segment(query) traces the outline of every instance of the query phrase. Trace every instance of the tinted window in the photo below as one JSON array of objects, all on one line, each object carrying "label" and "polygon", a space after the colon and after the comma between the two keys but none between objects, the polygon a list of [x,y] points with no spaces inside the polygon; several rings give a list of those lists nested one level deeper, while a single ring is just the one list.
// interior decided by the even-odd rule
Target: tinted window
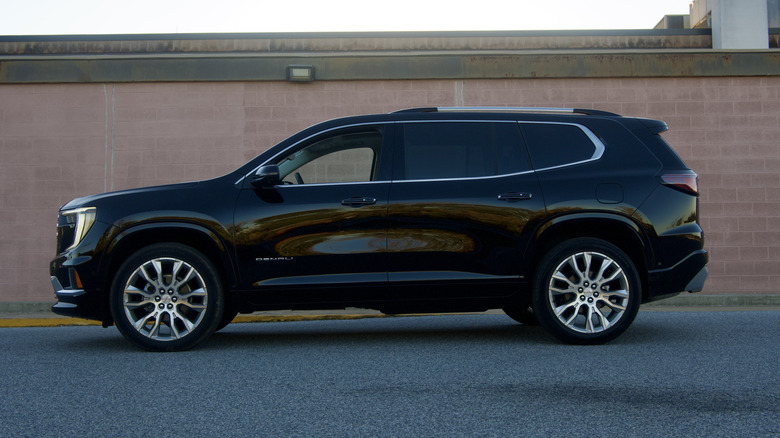
[{"label": "tinted window", "polygon": [[522,123],[520,126],[529,151],[534,168],[541,169],[574,163],[592,158],[595,151],[595,146],[588,136],[578,126],[557,124],[530,124]]},{"label": "tinted window", "polygon": [[333,135],[318,140],[282,158],[278,163],[282,180],[285,184],[312,184],[372,181],[376,179],[377,165],[382,143],[382,135],[377,131],[372,130],[367,132],[353,132]]},{"label": "tinted window", "polygon": [[531,169],[526,154],[516,123],[442,122],[431,123],[408,123],[404,125],[403,139],[404,167],[406,179],[458,178],[488,176],[520,172]]}]

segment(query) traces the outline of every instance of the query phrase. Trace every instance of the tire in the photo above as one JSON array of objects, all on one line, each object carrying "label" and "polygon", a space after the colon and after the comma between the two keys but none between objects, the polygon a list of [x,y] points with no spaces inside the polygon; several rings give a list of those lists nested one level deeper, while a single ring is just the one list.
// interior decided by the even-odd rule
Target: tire
[{"label": "tire", "polygon": [[562,243],[552,248],[540,261],[533,282],[533,307],[540,324],[558,339],[570,344],[601,344],[616,338],[628,328],[635,318],[639,308],[642,294],[638,272],[630,258],[620,249],[607,241],[591,238],[577,238]]},{"label": "tire", "polygon": [[215,330],[216,331],[220,331],[232,322],[238,314],[239,312],[230,308],[230,306],[227,306],[220,321]]},{"label": "tire", "polygon": [[508,316],[517,322],[527,326],[536,326],[540,323],[534,314],[531,306],[524,304],[513,304],[507,306],[502,309],[505,313]]},{"label": "tire", "polygon": [[124,337],[137,346],[152,351],[180,351],[192,348],[213,333],[222,319],[224,310],[224,293],[219,274],[205,256],[190,247],[179,244],[167,243],[148,246],[131,255],[120,267],[113,280],[109,300],[110,310],[117,327]]}]

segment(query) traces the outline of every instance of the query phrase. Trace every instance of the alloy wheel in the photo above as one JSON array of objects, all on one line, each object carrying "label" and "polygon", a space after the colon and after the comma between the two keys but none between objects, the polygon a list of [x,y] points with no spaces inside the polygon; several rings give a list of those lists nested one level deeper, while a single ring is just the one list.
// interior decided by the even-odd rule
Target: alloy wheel
[{"label": "alloy wheel", "polygon": [[190,264],[180,259],[169,257],[162,257],[149,260],[137,267],[127,280],[122,293],[124,313],[134,329],[144,337],[157,341],[172,341],[180,339],[188,335],[202,323],[208,306],[208,290],[200,273]]},{"label": "alloy wheel", "polygon": [[629,281],[622,267],[614,260],[608,256],[598,252],[584,251],[573,254],[562,261],[555,269],[547,287],[549,303],[557,319],[568,328],[576,332],[590,334],[602,332],[613,326],[625,314],[630,294]]}]

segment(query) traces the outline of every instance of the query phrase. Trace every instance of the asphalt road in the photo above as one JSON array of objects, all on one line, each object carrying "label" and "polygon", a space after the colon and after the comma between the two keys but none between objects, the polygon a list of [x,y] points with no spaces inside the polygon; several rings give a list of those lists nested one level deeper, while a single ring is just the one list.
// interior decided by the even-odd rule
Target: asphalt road
[{"label": "asphalt road", "polygon": [[627,333],[606,346],[562,346],[537,327],[522,327],[503,315],[463,315],[231,325],[194,351],[179,353],[151,353],[134,350],[112,327],[0,328],[0,436],[202,436],[345,437],[394,436],[401,437],[510,436],[780,436],[780,311],[738,311],[734,312],[641,312]]}]

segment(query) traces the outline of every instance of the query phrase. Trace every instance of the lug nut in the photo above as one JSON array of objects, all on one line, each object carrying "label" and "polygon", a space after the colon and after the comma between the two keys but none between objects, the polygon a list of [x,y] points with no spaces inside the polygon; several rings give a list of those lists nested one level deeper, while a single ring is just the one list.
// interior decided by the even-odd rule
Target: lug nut
[{"label": "lug nut", "polygon": [[162,298],[158,295],[159,296],[155,296],[155,301],[159,302],[161,299]]},{"label": "lug nut", "polygon": [[173,295],[174,292],[173,289],[169,289],[168,292],[169,295]]},{"label": "lug nut", "polygon": [[585,301],[586,297],[583,295],[582,295],[578,298],[582,301]]},{"label": "lug nut", "polygon": [[173,308],[173,304],[169,303],[167,306],[167,307],[169,310]]},{"label": "lug nut", "polygon": [[162,310],[163,309],[165,308],[165,304],[161,303],[158,306],[158,308]]},{"label": "lug nut", "polygon": [[172,302],[177,302],[178,300],[178,298],[174,296],[173,298],[172,296]]},{"label": "lug nut", "polygon": [[592,303],[594,302],[593,298],[588,298],[588,303]]},{"label": "lug nut", "polygon": [[595,297],[599,297],[599,292],[594,292],[593,295]]}]

